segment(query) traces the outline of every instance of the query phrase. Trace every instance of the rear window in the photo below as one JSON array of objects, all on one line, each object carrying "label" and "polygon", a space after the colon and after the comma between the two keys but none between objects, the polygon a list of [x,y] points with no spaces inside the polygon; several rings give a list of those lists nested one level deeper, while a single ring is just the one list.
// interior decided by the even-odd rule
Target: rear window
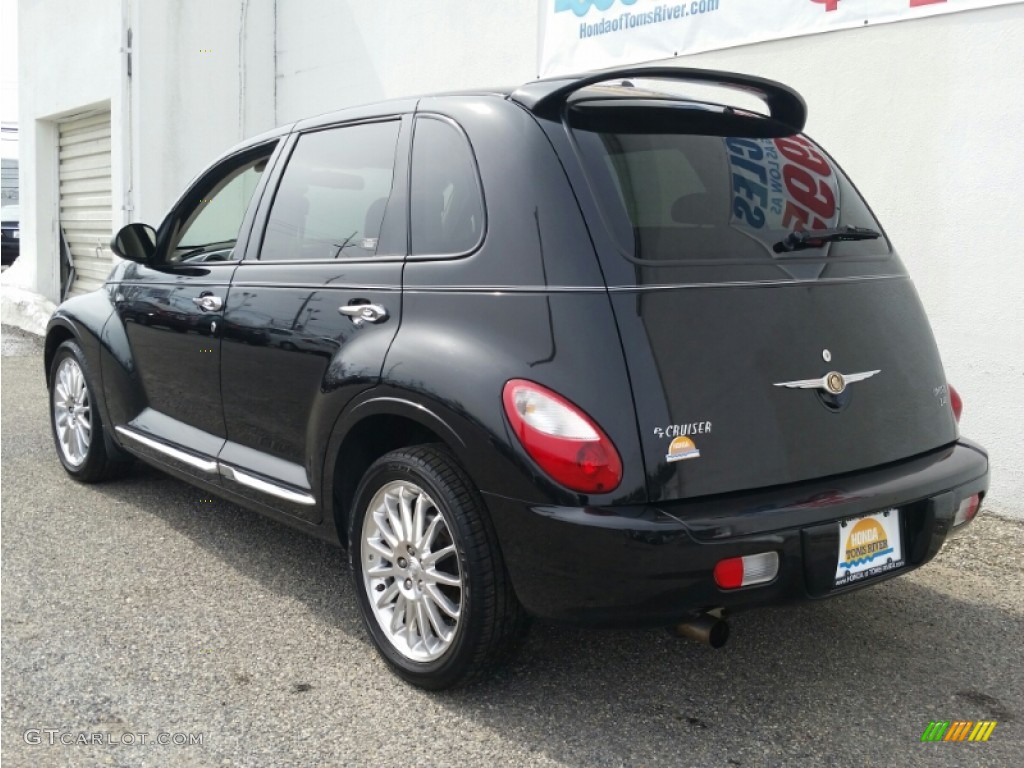
[{"label": "rear window", "polygon": [[[623,130],[624,119],[609,121],[586,120],[587,127],[575,124],[573,131],[590,182],[606,220],[625,256],[646,266],[723,265],[806,265],[795,277],[820,277],[832,261],[877,261],[890,258],[892,251],[886,238],[829,243],[821,247],[778,253],[774,246],[795,231],[853,226],[881,231],[880,225],[846,176],[817,145],[803,135],[780,136],[704,135],[680,130],[663,130],[667,120],[653,131],[649,120],[636,130]],[[596,122],[615,125],[612,131],[591,127]],[[848,264],[841,272],[851,275]]]}]

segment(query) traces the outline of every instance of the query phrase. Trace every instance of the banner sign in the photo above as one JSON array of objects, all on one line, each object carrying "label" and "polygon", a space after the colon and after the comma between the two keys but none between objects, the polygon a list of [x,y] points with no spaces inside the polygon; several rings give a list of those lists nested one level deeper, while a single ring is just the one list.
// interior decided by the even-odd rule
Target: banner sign
[{"label": "banner sign", "polygon": [[684,0],[540,0],[540,76],[544,77],[641,62],[776,39],[1023,2],[1018,0]]}]

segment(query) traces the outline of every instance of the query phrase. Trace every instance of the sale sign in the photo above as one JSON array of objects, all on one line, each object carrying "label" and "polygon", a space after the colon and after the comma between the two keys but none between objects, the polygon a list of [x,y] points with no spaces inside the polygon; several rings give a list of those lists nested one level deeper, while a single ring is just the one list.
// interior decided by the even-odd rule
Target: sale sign
[{"label": "sale sign", "polygon": [[732,224],[755,232],[775,230],[800,231],[835,227],[838,221],[838,187],[836,175],[827,160],[807,139],[798,135],[779,139],[724,138],[731,167],[732,199]]},{"label": "sale sign", "polygon": [[[731,225],[762,242],[769,252],[771,244],[783,239],[788,232],[834,228],[839,224],[839,188],[837,174],[823,154],[801,135],[776,139],[761,139],[734,137],[723,139],[729,160],[731,181]],[[819,273],[824,266],[819,264],[812,269]],[[801,277],[815,277],[817,274],[806,274]]]},{"label": "sale sign", "polygon": [[1024,0],[684,0],[540,0],[540,76],[551,76],[653,60],[763,41],[996,6],[1020,3]]}]

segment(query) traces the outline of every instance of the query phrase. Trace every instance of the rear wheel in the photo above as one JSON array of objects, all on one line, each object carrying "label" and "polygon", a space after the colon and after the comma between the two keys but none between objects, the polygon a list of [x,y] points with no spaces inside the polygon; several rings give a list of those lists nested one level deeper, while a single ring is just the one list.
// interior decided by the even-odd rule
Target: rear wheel
[{"label": "rear wheel", "polygon": [[388,453],[369,468],[359,487],[350,526],[350,556],[355,585],[366,626],[379,652],[392,668],[407,681],[424,688],[437,690],[468,683],[508,657],[525,635],[528,620],[512,590],[496,540],[483,509],[482,501],[451,455],[441,446],[426,445]]},{"label": "rear wheel", "polygon": [[121,474],[128,464],[111,456],[107,446],[104,428],[99,412],[93,380],[82,350],[76,342],[69,340],[60,345],[51,363],[49,388],[51,428],[58,455],[66,471],[74,478],[86,483],[97,482]]}]

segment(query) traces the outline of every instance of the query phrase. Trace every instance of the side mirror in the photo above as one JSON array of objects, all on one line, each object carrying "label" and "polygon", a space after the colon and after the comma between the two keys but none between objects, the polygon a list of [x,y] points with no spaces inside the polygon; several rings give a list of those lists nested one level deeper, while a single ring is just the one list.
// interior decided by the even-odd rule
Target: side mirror
[{"label": "side mirror", "polygon": [[143,264],[149,263],[156,249],[156,231],[149,225],[138,223],[133,223],[125,226],[115,235],[110,244],[111,249],[115,254],[124,259]]}]

